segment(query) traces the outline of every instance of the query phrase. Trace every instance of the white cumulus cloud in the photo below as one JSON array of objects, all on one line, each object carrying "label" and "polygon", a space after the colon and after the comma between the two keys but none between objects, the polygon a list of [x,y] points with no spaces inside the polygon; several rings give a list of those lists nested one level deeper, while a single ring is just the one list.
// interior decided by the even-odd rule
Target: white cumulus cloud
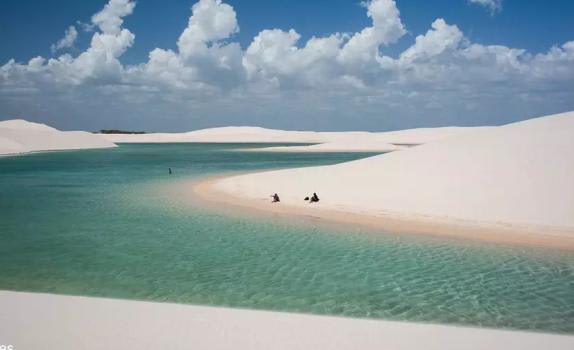
[{"label": "white cumulus cloud", "polygon": [[177,41],[178,52],[157,48],[151,51],[148,62],[128,69],[127,77],[130,82],[137,83],[144,82],[151,87],[157,83],[167,88],[199,90],[211,90],[219,88],[224,88],[228,89],[239,84],[244,76],[244,72],[241,62],[243,53],[238,43],[228,43],[224,40],[231,38],[239,29],[234,9],[220,0],[201,0],[192,6],[192,12],[187,25]]},{"label": "white cumulus cloud", "polygon": [[207,44],[213,42],[228,38],[239,31],[239,27],[237,23],[235,10],[229,5],[224,3],[220,0],[201,0],[192,6],[192,13],[188,25],[179,38],[177,43],[180,54],[186,57],[199,54],[204,54],[208,49]]},{"label": "white cumulus cloud", "polygon": [[496,14],[502,10],[502,0],[468,0],[470,3],[479,5],[484,7],[488,9],[492,15]]},{"label": "white cumulus cloud", "polygon": [[[59,84],[69,84],[74,86],[86,83],[121,83],[121,75],[124,68],[118,59],[134,43],[135,35],[128,30],[121,28],[123,17],[131,14],[135,6],[135,2],[127,0],[111,0],[103,9],[92,17],[92,23],[101,30],[94,33],[91,40],[90,46],[76,57],[66,54],[52,59],[37,58],[36,63],[41,61],[42,65],[20,64],[11,62],[3,68],[4,80],[11,80],[13,84],[20,83],[24,85],[30,84],[31,80],[37,84],[44,83],[48,85],[52,82]],[[77,32],[74,28],[72,36],[77,37]]]},{"label": "white cumulus cloud", "polygon": [[[233,116],[242,116],[242,123],[265,124],[268,120],[278,126],[295,119],[301,126],[330,128],[333,124],[353,128],[407,127],[416,125],[489,123],[499,117],[515,118],[574,108],[574,41],[559,43],[546,52],[534,53],[521,48],[471,41],[456,24],[437,17],[426,31],[412,38],[405,36],[407,30],[401,19],[397,4],[392,0],[374,0],[363,3],[369,24],[353,33],[332,33],[303,40],[295,28],[287,30],[273,28],[261,30],[243,49],[234,38],[240,29],[235,9],[221,0],[200,0],[192,6],[187,26],[175,40],[176,49],[154,48],[146,61],[133,65],[122,64],[121,57],[134,44],[135,35],[124,26],[123,19],[134,11],[135,2],[128,0],[110,0],[103,9],[92,17],[94,31],[89,47],[76,56],[66,54],[52,58],[35,57],[23,64],[12,59],[0,67],[0,113],[35,113],[35,105],[45,114],[60,115],[77,103],[76,112],[85,123],[96,123],[102,118],[109,121],[126,120],[136,115],[150,125],[162,127],[162,116],[187,127],[188,120],[200,120],[194,127],[233,123]],[[402,39],[412,43],[400,53],[390,57],[384,48]]]},{"label": "white cumulus cloud", "polygon": [[110,0],[101,11],[92,16],[92,23],[98,27],[105,34],[117,35],[120,31],[123,23],[123,17],[130,15],[133,11],[135,7],[135,2],[130,0]]},{"label": "white cumulus cloud", "polygon": [[400,56],[401,61],[412,63],[414,60],[421,59],[428,59],[438,55],[449,49],[454,49],[460,44],[463,39],[463,34],[456,25],[450,25],[446,23],[444,19],[440,18],[434,21],[431,25],[431,29],[426,34],[417,36],[415,40],[415,44],[404,51]]},{"label": "white cumulus cloud", "polygon": [[78,33],[75,27],[73,25],[67,28],[64,34],[64,37],[60,39],[57,43],[52,45],[51,48],[51,52],[55,52],[59,50],[72,47],[77,39]]},{"label": "white cumulus cloud", "polygon": [[372,26],[364,28],[361,32],[354,34],[343,47],[339,55],[339,60],[345,63],[354,64],[367,61],[374,60],[378,53],[379,46],[394,43],[406,33],[406,30],[400,19],[400,13],[394,0],[372,0],[362,4],[367,8],[367,14],[372,20]]}]

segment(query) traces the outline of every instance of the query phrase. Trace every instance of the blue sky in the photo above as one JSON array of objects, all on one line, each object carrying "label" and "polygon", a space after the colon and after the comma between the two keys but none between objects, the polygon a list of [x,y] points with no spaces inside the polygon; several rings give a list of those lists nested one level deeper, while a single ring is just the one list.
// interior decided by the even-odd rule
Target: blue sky
[{"label": "blue sky", "polygon": [[[533,52],[544,52],[557,43],[565,42],[574,38],[574,1],[564,0],[545,1],[541,0],[505,0],[503,11],[493,16],[485,9],[462,0],[440,0],[436,1],[398,0],[397,4],[404,22],[411,33],[397,45],[385,50],[395,56],[412,41],[414,35],[424,32],[435,18],[441,17],[455,24],[475,41],[527,49]],[[252,39],[260,31],[267,28],[296,29],[305,40],[312,36],[327,35],[334,32],[350,32],[359,30],[370,23],[358,0],[324,0],[302,1],[258,0],[225,1],[235,8],[241,30],[236,37],[243,47],[247,47]],[[11,58],[24,61],[39,55],[50,56],[50,45],[61,37],[64,29],[78,20],[88,22],[91,16],[103,7],[105,0],[53,0],[49,1],[3,0],[0,13],[0,28],[4,38],[0,43],[0,62],[4,63]],[[143,0],[138,2],[135,13],[126,19],[126,26],[138,35],[138,40],[121,60],[126,63],[135,64],[145,60],[149,51],[156,47],[175,48],[175,41],[187,24],[191,6],[195,2],[188,0]],[[89,44],[90,35],[84,34],[80,40],[85,47]]]},{"label": "blue sky", "polygon": [[[92,21],[92,16],[103,10],[107,1],[87,0],[83,1],[61,0],[44,1],[4,0],[0,5],[0,66],[4,66],[0,81],[0,119],[19,117],[45,122],[65,129],[74,128],[93,129],[111,127],[157,130],[177,130],[226,125],[250,124],[271,127],[333,130],[352,129],[385,130],[421,126],[498,124],[542,114],[574,109],[574,94],[565,79],[571,76],[574,68],[569,49],[560,47],[574,39],[574,2],[565,0],[546,1],[494,0],[475,1],[463,0],[422,1],[408,0],[380,0],[401,12],[393,15],[392,8],[372,6],[373,12],[399,22],[392,34],[389,28],[379,28],[367,14],[369,4],[351,0],[286,1],[266,0],[205,0],[206,12],[199,21],[212,30],[209,20],[219,11],[233,20],[222,34],[204,40],[201,48],[193,47],[193,52],[205,50],[204,54],[184,54],[176,42],[187,27],[194,1],[179,0],[163,1],[142,0],[124,13],[109,15],[123,20],[121,27],[107,34]],[[290,47],[302,49],[312,36],[326,38],[338,33],[347,33],[336,45],[341,52],[352,36],[369,27],[375,27],[380,41],[362,47],[368,55],[351,61],[336,53],[301,64],[314,54],[300,50],[289,67],[284,64],[291,58],[279,56],[272,62],[265,61],[270,51],[261,50],[245,59],[256,36],[266,29],[295,30],[300,37],[294,44],[281,34],[268,39],[283,49]],[[45,61],[41,68],[32,69],[27,61],[38,56],[48,59],[68,53],[73,60],[90,49],[90,41],[96,33],[108,35],[122,46],[104,66],[97,66],[88,58],[89,66],[67,63],[56,70]],[[447,45],[441,52],[429,52],[420,45],[415,58],[409,59],[403,54],[416,43],[415,38],[433,30],[431,26],[436,19],[443,19],[446,25],[434,30],[441,43],[430,42],[432,47]],[[156,48],[176,54],[168,67],[145,70],[149,53]],[[51,48],[73,24],[78,34],[72,45],[53,52]],[[477,77],[472,79],[452,79],[452,72],[464,72],[466,67]],[[534,60],[534,55],[549,55],[553,47],[558,47],[562,53]],[[209,48],[224,45],[237,46],[222,53]],[[125,29],[135,37],[119,39],[119,31]],[[230,66],[213,64],[222,60],[237,60]],[[84,31],[79,22],[94,25],[92,31]],[[171,74],[178,78],[189,74],[189,79],[165,79]],[[127,0],[114,0],[120,6],[132,4]],[[500,6],[494,11],[487,5],[490,1]],[[525,50],[519,58],[514,49]],[[488,73],[490,62],[498,62]],[[495,49],[494,45],[504,47],[506,51]],[[182,72],[172,72],[179,65]],[[16,64],[7,64],[13,58]]]}]

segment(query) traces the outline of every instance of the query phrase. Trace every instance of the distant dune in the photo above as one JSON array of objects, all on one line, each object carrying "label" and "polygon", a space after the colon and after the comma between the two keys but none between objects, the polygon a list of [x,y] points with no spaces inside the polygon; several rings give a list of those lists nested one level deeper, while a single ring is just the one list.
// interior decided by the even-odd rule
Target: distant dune
[{"label": "distant dune", "polygon": [[317,144],[300,146],[278,146],[274,147],[252,148],[241,149],[241,151],[264,152],[280,152],[303,153],[338,152],[389,152],[402,149],[409,146],[403,145],[397,145],[380,141],[374,138],[370,139],[357,138],[355,141],[348,140],[331,142],[326,142]]},{"label": "distant dune", "polygon": [[[496,127],[474,129],[459,135],[455,134],[400,151],[337,165],[273,171],[236,176],[216,181],[211,185],[213,189],[232,196],[238,202],[246,202],[251,199],[258,200],[260,206],[269,207],[269,195],[276,192],[280,195],[282,207],[291,207],[315,213],[325,210],[379,217],[396,216],[429,220],[461,220],[474,225],[519,225],[564,228],[574,233],[574,111]],[[316,191],[322,200],[312,207],[302,198]],[[412,142],[417,138],[404,137],[401,141]],[[415,131],[404,131],[407,135]]]},{"label": "distant dune", "polygon": [[0,121],[0,155],[6,155],[17,154],[40,151],[66,150],[115,147],[115,144],[97,135],[81,131],[61,131],[43,124],[29,122],[24,120],[16,119],[17,120]]},{"label": "distant dune", "polygon": [[134,143],[147,142],[154,143],[177,142],[203,142],[226,143],[317,143],[322,145],[258,148],[251,151],[278,152],[321,152],[344,151],[375,151],[386,152],[400,149],[407,145],[419,144],[453,135],[459,133],[466,132],[478,128],[460,127],[426,128],[386,132],[366,132],[360,131],[346,132],[287,131],[254,127],[222,127],[194,131],[183,133],[154,133],[138,135],[120,134],[106,134],[101,136],[113,142],[122,143]]}]

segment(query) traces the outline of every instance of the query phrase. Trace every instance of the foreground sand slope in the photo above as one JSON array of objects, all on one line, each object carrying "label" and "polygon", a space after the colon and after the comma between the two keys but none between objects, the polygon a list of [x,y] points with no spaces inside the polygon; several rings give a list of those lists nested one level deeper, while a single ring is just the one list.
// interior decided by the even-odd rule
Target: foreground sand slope
[{"label": "foreground sand slope", "polygon": [[0,155],[16,154],[40,151],[82,149],[115,147],[115,144],[99,136],[91,133],[80,131],[61,131],[43,124],[29,122],[24,120],[9,120],[7,121],[0,121]]},{"label": "foreground sand slope", "polygon": [[13,345],[14,349],[58,349],[62,350],[119,349],[285,349],[293,350],[300,349],[391,349],[395,350],[420,349],[432,350],[453,349],[461,350],[482,349],[505,349],[509,350],[550,349],[557,350],[574,348],[574,336],[467,328],[450,326],[329,317],[223,308],[78,297],[0,291],[0,338],[4,345]]},{"label": "foreground sand slope", "polygon": [[437,140],[401,151],[337,165],[274,171],[236,176],[215,181],[212,187],[238,198],[268,200],[271,193],[280,193],[282,206],[310,207],[302,198],[317,191],[322,201],[313,210],[328,209],[370,215],[396,215],[434,219],[460,219],[482,224],[507,224],[549,226],[574,229],[574,111],[492,128],[482,128],[466,133]]}]

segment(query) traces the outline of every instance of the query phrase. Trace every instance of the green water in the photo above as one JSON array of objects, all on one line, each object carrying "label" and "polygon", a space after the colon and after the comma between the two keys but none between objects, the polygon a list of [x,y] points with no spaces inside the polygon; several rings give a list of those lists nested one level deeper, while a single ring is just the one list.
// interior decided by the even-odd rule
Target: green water
[{"label": "green water", "polygon": [[[227,172],[336,163],[364,157],[369,154],[274,154],[231,151],[241,145],[188,144],[124,145],[116,149],[49,153],[0,158],[0,289],[19,290],[174,302],[338,315],[570,333],[574,333],[574,254],[378,232],[364,232],[352,227],[334,230],[313,223],[267,217],[231,215],[196,203],[175,199],[163,189],[187,179]],[[167,175],[168,166],[174,170],[174,176]]]}]

